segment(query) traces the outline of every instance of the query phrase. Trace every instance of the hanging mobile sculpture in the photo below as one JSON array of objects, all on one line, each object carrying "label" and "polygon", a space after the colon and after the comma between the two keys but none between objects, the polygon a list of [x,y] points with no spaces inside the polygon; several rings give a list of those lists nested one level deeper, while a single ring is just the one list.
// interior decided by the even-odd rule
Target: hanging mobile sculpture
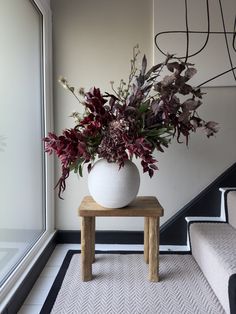
[{"label": "hanging mobile sculpture", "polygon": [[[228,59],[230,64],[230,68],[208,79],[197,86],[198,87],[202,86],[211,81],[230,72],[232,72],[234,79],[236,83],[236,66],[233,64],[232,57],[230,50],[230,45],[232,45],[233,53],[236,53],[236,13],[234,19],[233,31],[227,31],[226,28],[224,14],[221,0],[218,0],[223,31],[212,31],[211,28],[210,14],[209,5],[209,0],[206,0],[207,29],[206,31],[195,31],[189,29],[189,24],[188,20],[189,16],[188,7],[188,0],[184,0],[185,10],[185,30],[175,30],[159,32],[155,35],[155,46],[163,55],[167,56],[168,54],[161,49],[159,43],[158,45],[158,40],[161,35],[168,34],[186,34],[186,47],[184,56],[177,57],[177,59],[183,59],[186,63],[190,57],[191,58],[201,53],[206,47],[208,43],[211,34],[223,34],[226,47]],[[189,40],[190,34],[205,34],[206,38],[202,46],[198,50],[193,53],[189,53],[190,49],[190,45]],[[230,44],[227,35],[232,35],[232,41]]]}]

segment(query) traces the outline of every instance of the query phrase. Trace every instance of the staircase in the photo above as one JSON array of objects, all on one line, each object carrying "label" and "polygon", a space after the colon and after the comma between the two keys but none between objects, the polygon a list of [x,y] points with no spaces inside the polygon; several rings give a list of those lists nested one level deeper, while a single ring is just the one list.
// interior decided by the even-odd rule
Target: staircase
[{"label": "staircase", "polygon": [[201,220],[202,217],[193,217],[187,219],[189,228],[188,237],[192,254],[216,295],[227,313],[236,314],[236,188],[222,188],[221,216],[211,221],[209,216],[207,220]]},{"label": "staircase", "polygon": [[226,193],[221,190],[221,187],[236,187],[236,162],[223,173],[212,183],[207,187],[198,195],[181,209],[165,223],[161,226],[160,231],[160,243],[163,247],[167,247],[170,250],[176,250],[185,251],[189,246],[187,232],[188,226],[188,222],[195,219],[204,220],[210,219],[211,220],[224,220],[223,213],[223,208],[221,202],[223,201],[219,192],[219,189],[222,193]]}]

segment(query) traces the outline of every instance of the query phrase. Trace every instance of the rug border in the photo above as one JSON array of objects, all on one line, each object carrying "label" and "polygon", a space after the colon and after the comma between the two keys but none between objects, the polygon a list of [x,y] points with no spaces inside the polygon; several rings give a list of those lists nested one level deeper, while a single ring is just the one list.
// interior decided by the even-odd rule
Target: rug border
[{"label": "rug border", "polygon": [[70,264],[70,262],[74,254],[78,254],[82,252],[79,250],[68,250],[60,268],[56,277],[51,287],[44,303],[41,309],[39,314],[46,314],[50,313],[52,309],[56,299],[61,287],[67,270]]}]

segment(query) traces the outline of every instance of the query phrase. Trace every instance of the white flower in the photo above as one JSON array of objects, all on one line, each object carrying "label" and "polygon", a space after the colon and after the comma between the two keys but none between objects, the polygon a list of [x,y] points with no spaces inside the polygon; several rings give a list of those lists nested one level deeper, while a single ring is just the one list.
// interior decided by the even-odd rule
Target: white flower
[{"label": "white flower", "polygon": [[68,81],[65,79],[67,78],[65,78],[61,76],[60,76],[58,80],[58,81],[62,86],[64,88],[68,90],[69,90],[69,88]]}]

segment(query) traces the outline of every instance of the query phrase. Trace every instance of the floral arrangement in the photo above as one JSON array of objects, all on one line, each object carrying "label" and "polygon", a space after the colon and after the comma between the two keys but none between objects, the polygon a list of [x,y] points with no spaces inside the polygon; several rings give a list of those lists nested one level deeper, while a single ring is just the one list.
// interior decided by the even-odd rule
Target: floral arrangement
[{"label": "floral arrangement", "polygon": [[[58,136],[54,133],[50,133],[44,139],[46,152],[50,154],[55,153],[60,160],[62,173],[57,185],[59,189],[59,198],[66,187],[66,180],[72,170],[82,176],[82,169],[86,163],[89,172],[95,159],[95,157],[104,158],[109,162],[117,162],[121,168],[127,159],[140,158],[143,172],[147,172],[151,178],[157,168],[156,164],[157,160],[153,157],[154,150],[162,152],[167,148],[172,139],[176,137],[178,142],[182,144],[181,137],[185,138],[186,145],[188,145],[189,135],[201,127],[206,133],[207,138],[213,135],[218,131],[218,124],[213,121],[206,122],[198,115],[197,110],[202,103],[203,94],[199,88],[193,88],[188,81],[195,75],[197,71],[192,64],[180,60],[169,54],[164,62],[153,66],[147,71],[147,60],[144,54],[139,70],[136,65],[140,52],[137,45],[133,50],[130,73],[127,82],[121,80],[116,90],[112,81],[111,84],[112,93],[101,93],[100,89],[93,87],[87,93],[81,87],[77,92],[64,77],[59,80],[63,87],[70,91],[84,107],[84,113],[73,112],[71,116],[75,119],[75,127],[65,130]],[[160,75],[165,68],[171,73],[161,78]]]}]

